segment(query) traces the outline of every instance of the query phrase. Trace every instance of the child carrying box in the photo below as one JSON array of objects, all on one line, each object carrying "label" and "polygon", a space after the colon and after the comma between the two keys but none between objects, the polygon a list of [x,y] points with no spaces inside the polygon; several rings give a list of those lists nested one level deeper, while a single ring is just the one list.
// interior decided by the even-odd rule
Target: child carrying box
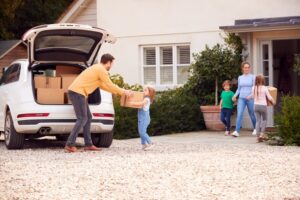
[{"label": "child carrying box", "polygon": [[138,112],[138,131],[141,139],[142,149],[144,150],[148,150],[152,148],[153,146],[153,144],[147,132],[147,129],[150,123],[150,106],[153,101],[155,97],[155,92],[154,88],[150,87],[145,87],[144,90],[144,97],[142,101],[129,102],[129,106],[133,106],[139,107]]}]

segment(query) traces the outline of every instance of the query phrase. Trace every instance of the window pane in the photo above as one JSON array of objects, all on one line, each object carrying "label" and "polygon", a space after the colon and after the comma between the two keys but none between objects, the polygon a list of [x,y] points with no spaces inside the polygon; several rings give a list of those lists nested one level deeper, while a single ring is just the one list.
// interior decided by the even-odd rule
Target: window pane
[{"label": "window pane", "polygon": [[177,48],[177,60],[178,64],[190,64],[190,47],[188,46],[180,46],[178,47]]},{"label": "window pane", "polygon": [[173,84],[173,67],[171,66],[169,67],[161,67],[160,70],[160,80],[161,84]]},{"label": "window pane", "polygon": [[35,42],[35,47],[38,51],[39,49],[56,48],[68,48],[81,51],[87,53],[89,53],[95,42],[95,40],[91,38],[80,36],[65,36],[61,35],[61,36],[54,35],[52,36],[47,36],[39,37]]},{"label": "window pane", "polygon": [[263,61],[263,74],[266,76],[270,75],[269,74],[269,62],[267,61]]},{"label": "window pane", "polygon": [[144,48],[144,65],[155,65],[156,63],[156,59],[155,48]]},{"label": "window pane", "polygon": [[165,65],[171,64],[173,63],[172,52],[172,47],[161,47],[160,50],[160,64]]},{"label": "window pane", "polygon": [[154,67],[144,67],[144,84],[148,84],[155,85],[156,83],[156,68]]},{"label": "window pane", "polygon": [[190,66],[178,66],[177,69],[177,83],[179,84],[183,84],[187,82],[189,75],[188,71],[189,67]]},{"label": "window pane", "polygon": [[269,58],[268,45],[263,45],[263,59],[265,60]]}]

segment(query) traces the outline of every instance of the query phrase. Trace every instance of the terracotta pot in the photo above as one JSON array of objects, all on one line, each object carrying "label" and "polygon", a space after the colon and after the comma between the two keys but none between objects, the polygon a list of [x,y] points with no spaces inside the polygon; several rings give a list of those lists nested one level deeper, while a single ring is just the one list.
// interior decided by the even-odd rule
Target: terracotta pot
[{"label": "terracotta pot", "polygon": [[221,122],[220,118],[220,114],[221,110],[219,106],[215,106],[215,105],[213,106],[200,106],[201,111],[203,114],[204,119],[206,127],[209,130],[221,131],[225,131],[225,127],[223,123]]}]

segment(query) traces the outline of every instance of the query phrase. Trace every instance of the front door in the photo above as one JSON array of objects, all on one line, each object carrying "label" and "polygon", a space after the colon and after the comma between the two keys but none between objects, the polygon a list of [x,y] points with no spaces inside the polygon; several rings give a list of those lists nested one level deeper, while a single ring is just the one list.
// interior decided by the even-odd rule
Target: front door
[{"label": "front door", "polygon": [[[272,41],[270,40],[266,40],[268,41],[261,41],[260,44],[260,65],[258,68],[258,72],[264,75],[265,79],[265,85],[268,86],[274,86],[273,73],[273,52]],[[267,127],[273,127],[274,125],[274,111],[273,107],[269,106],[268,109]]]}]

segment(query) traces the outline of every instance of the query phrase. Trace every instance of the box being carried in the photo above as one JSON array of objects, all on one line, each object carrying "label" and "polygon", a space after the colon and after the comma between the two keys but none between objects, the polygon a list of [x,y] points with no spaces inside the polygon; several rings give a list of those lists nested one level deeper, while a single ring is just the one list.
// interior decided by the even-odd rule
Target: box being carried
[{"label": "box being carried", "polygon": [[120,105],[124,107],[139,108],[140,108],[140,106],[136,106],[130,105],[130,102],[139,102],[143,101],[144,97],[144,93],[142,92],[132,92],[133,94],[132,96],[128,97],[126,95],[122,95],[120,101]]},{"label": "box being carried", "polygon": [[267,106],[274,106],[276,104],[277,98],[277,88],[271,86],[267,86],[269,92],[273,99],[275,103],[273,105],[267,98]]}]

